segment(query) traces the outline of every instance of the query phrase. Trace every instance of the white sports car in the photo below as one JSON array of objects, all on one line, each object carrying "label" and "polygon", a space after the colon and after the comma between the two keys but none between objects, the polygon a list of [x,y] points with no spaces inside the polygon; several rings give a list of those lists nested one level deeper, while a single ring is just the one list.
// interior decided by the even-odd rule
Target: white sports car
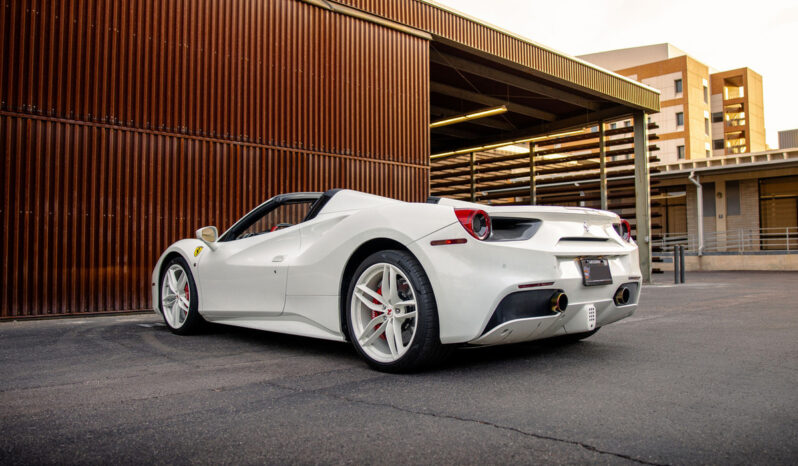
[{"label": "white sports car", "polygon": [[195,238],[174,242],[159,258],[151,277],[154,307],[175,334],[189,333],[205,321],[339,341],[349,341],[372,367],[387,371],[412,371],[439,360],[456,344],[495,345],[560,336],[577,340],[594,334],[600,327],[633,314],[641,288],[637,246],[629,236],[629,225],[614,213],[584,208],[520,206],[494,207],[435,197],[424,203],[409,203],[349,190],[333,190],[323,193],[281,194],[257,206],[219,237],[215,226],[198,229]]}]

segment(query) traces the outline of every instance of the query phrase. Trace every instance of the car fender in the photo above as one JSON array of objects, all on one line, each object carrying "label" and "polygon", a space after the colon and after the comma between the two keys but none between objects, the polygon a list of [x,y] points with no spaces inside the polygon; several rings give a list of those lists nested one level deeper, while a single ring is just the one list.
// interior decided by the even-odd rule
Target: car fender
[{"label": "car fender", "polygon": [[[156,313],[161,314],[159,304],[159,287],[160,271],[166,258],[174,253],[176,253],[183,257],[189,265],[196,285],[201,291],[200,278],[196,268],[203,254],[208,252],[208,246],[200,240],[191,238],[179,240],[168,247],[159,258],[152,272],[151,288],[152,290],[152,306]],[[200,306],[202,301],[200,298]]]}]

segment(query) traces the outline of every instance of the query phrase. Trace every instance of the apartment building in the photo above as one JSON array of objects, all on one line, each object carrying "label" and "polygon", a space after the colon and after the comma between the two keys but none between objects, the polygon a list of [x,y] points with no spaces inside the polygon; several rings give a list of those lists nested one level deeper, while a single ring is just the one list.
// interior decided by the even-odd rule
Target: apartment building
[{"label": "apartment building", "polygon": [[697,160],[726,155],[766,150],[761,76],[748,68],[743,68],[720,72],[695,59],[673,45],[665,43],[596,53],[580,56],[584,60],[606,68],[660,90],[661,112],[650,116],[651,121],[660,127],[654,131],[659,137],[657,144],[660,149],[657,154],[661,163],[670,163],[682,160]]}]

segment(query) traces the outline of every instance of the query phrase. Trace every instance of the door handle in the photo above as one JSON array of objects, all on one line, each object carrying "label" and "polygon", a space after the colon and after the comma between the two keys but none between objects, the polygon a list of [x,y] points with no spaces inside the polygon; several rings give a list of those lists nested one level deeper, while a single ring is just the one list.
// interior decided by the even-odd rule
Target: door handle
[{"label": "door handle", "polygon": [[275,256],[272,260],[272,262],[277,263],[281,262],[284,260],[284,256],[282,255],[277,255],[279,256]]}]

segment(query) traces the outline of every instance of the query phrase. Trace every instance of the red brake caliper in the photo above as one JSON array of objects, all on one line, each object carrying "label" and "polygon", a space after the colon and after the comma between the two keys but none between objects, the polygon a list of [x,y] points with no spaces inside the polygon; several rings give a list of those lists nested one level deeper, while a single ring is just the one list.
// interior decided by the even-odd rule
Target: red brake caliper
[{"label": "red brake caliper", "polygon": [[[184,290],[187,301],[191,302],[190,301],[190,294],[188,282],[185,286]],[[186,313],[188,312],[187,310]]]},{"label": "red brake caliper", "polygon": [[[371,315],[372,319],[378,316],[380,314],[376,311],[372,310]],[[382,295],[381,290],[381,286],[379,286],[376,291],[378,295]],[[385,333],[383,333],[378,337],[384,340],[386,339]],[[374,299],[371,301],[375,304],[380,304],[379,300]],[[375,329],[379,329],[382,324],[378,324],[375,328]]]}]

